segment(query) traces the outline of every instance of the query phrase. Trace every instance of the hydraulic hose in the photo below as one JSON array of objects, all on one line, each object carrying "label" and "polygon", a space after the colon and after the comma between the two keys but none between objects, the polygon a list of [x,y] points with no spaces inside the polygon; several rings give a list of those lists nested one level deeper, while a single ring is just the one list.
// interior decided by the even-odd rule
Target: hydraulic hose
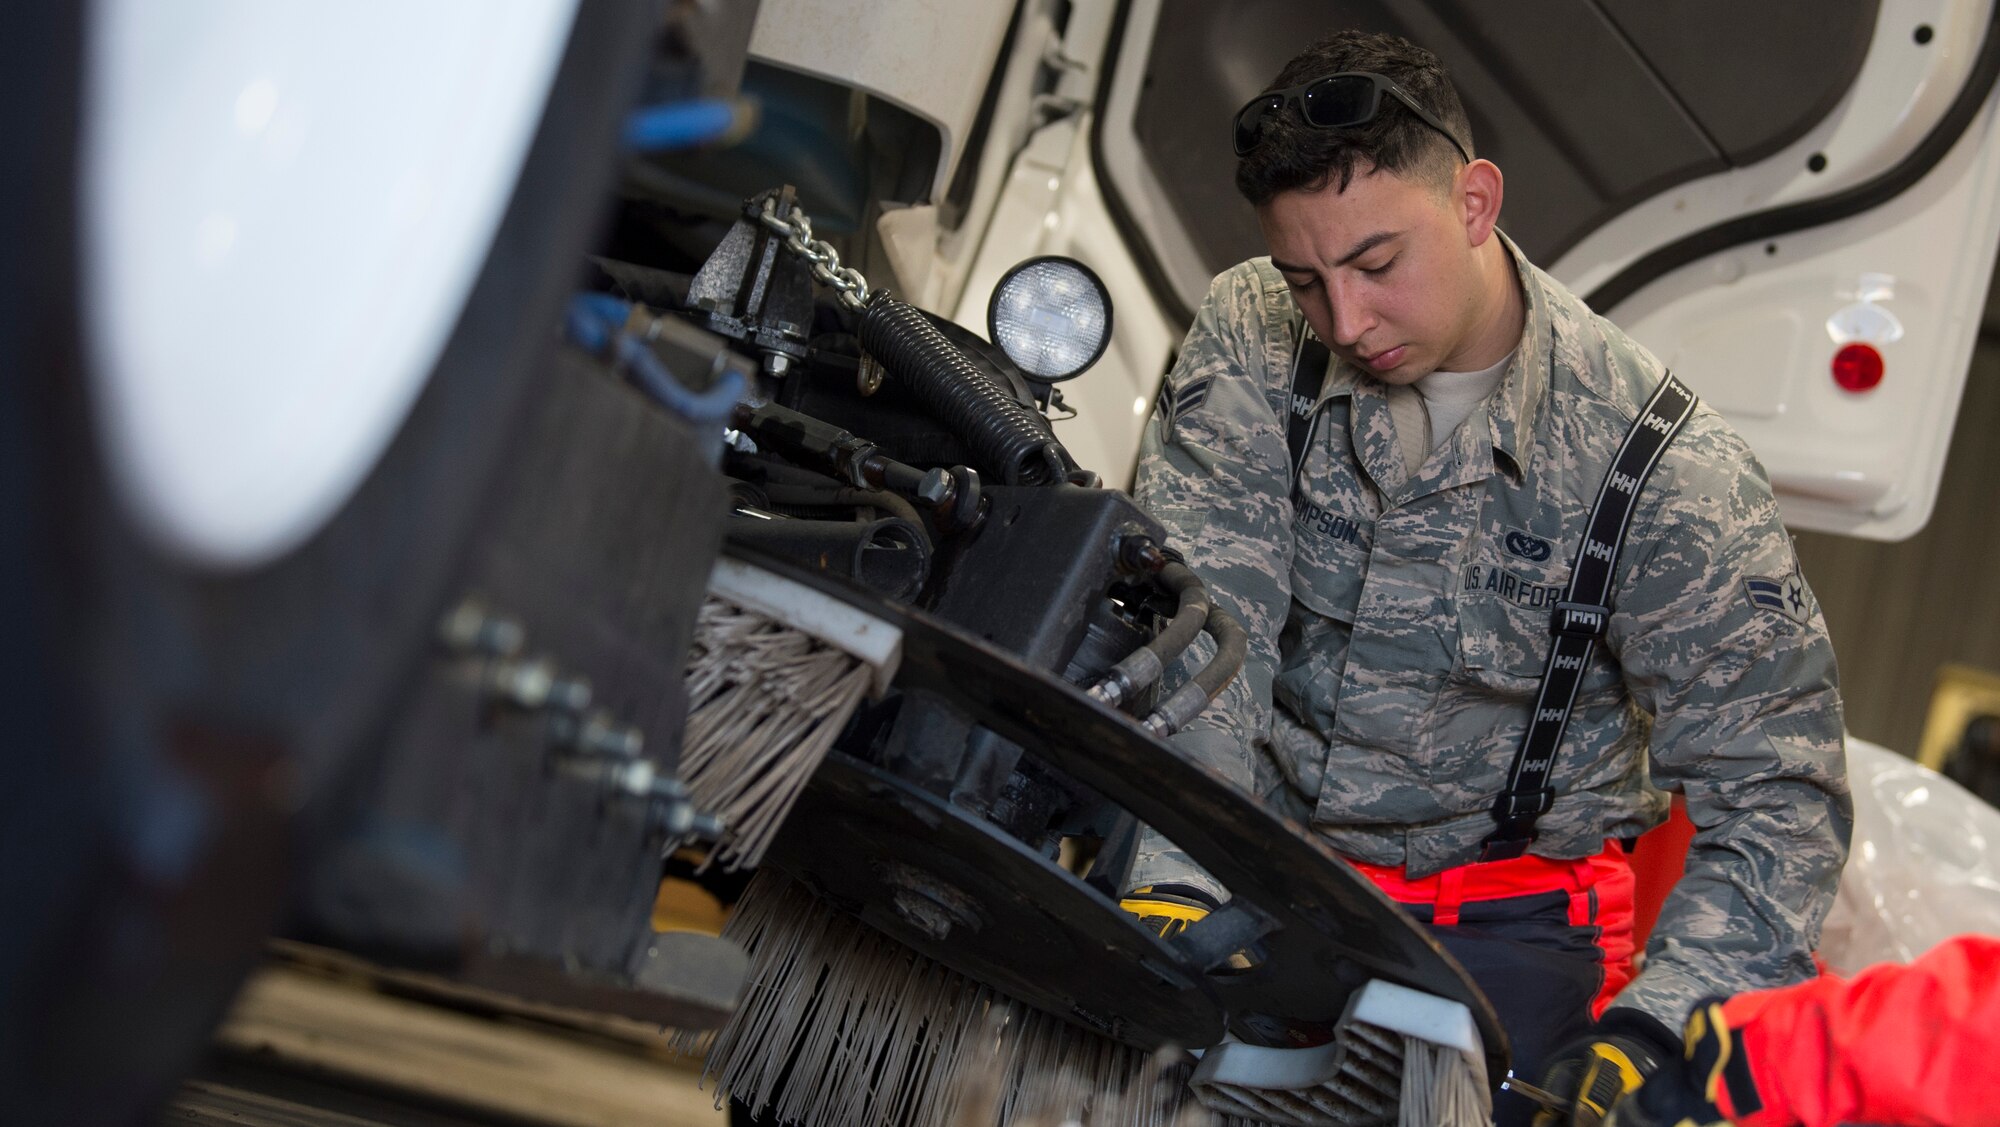
[{"label": "hydraulic hose", "polygon": [[727,536],[732,542],[750,546],[820,572],[847,577],[891,599],[906,600],[914,597],[929,579],[931,547],[920,526],[894,517],[865,522],[734,516],[728,523]]},{"label": "hydraulic hose", "polygon": [[647,107],[632,112],[624,122],[623,139],[628,147],[639,152],[670,152],[747,136],[755,127],[759,118],[754,102],[728,99],[697,99]]},{"label": "hydraulic hose", "polygon": [[1178,609],[1168,624],[1156,637],[1114,665],[1099,682],[1088,691],[1091,696],[1115,707],[1134,697],[1161,677],[1166,667],[1179,657],[1203,628],[1211,609],[1204,586],[1191,570],[1181,563],[1169,561],[1160,569],[1155,581],[1161,589],[1178,596]]},{"label": "hydraulic hose", "polygon": [[610,351],[615,359],[627,366],[629,379],[656,403],[697,426],[726,421],[748,387],[743,374],[733,368],[722,371],[712,387],[697,392],[681,382],[646,342],[623,332],[631,311],[631,304],[607,294],[585,293],[573,296],[565,324],[573,341],[595,354]]},{"label": "hydraulic hose", "polygon": [[903,498],[886,490],[861,489],[850,486],[830,484],[823,488],[815,485],[793,484],[772,482],[762,486],[762,490],[772,502],[779,505],[814,508],[865,506],[883,509],[921,529],[922,519],[915,507]]},{"label": "hydraulic hose", "polygon": [[915,306],[881,295],[868,303],[859,328],[860,343],[918,398],[924,407],[952,428],[1007,485],[1044,485],[1063,480],[1066,457],[1044,418],[972,364]]},{"label": "hydraulic hose", "polygon": [[1248,635],[1239,623],[1220,606],[1211,606],[1203,628],[1216,642],[1216,652],[1210,661],[1145,719],[1144,726],[1155,735],[1164,736],[1175,732],[1199,715],[1241,670],[1247,658]]}]

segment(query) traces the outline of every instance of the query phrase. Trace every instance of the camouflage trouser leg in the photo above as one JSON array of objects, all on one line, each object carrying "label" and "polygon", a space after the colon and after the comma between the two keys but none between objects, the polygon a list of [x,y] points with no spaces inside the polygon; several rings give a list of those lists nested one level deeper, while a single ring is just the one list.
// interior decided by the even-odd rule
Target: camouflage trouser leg
[{"label": "camouflage trouser leg", "polygon": [[1142,830],[1130,876],[1126,883],[1126,891],[1162,885],[1178,885],[1196,889],[1219,904],[1230,899],[1227,890],[1183,851],[1149,826]]},{"label": "camouflage trouser leg", "polygon": [[[1155,885],[1176,884],[1195,888],[1221,903],[1229,898],[1228,891],[1184,852],[1148,826],[1142,830],[1131,874],[1125,890]],[[1298,791],[1264,754],[1253,755],[1256,786],[1267,808],[1292,822],[1303,832],[1308,832],[1314,804]]]}]

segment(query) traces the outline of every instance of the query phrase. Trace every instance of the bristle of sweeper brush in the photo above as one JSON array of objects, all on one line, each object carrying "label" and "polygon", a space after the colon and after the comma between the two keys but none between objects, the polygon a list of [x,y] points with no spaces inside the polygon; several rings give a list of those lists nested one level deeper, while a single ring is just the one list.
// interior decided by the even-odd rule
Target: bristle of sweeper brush
[{"label": "bristle of sweeper brush", "polygon": [[1038,1127],[1072,1121],[1096,1127],[1204,1127],[1210,1120],[1185,1092],[1185,1067],[1079,1029],[944,968],[829,907],[780,873],[761,871],[739,902],[724,935],[742,945],[752,961],[746,998],[709,1048],[704,1077],[763,1117],[813,1127]]},{"label": "bristle of sweeper brush", "polygon": [[1483,1060],[1459,1049],[1404,1035],[1404,1059],[1398,1127],[1482,1127],[1492,1120],[1491,1098]]},{"label": "bristle of sweeper brush", "polygon": [[857,657],[794,628],[771,615],[711,596],[700,609],[685,683],[690,707],[679,771],[697,808],[722,815],[728,834],[703,865],[719,863],[730,869],[757,865],[805,785],[873,684],[874,672]]}]

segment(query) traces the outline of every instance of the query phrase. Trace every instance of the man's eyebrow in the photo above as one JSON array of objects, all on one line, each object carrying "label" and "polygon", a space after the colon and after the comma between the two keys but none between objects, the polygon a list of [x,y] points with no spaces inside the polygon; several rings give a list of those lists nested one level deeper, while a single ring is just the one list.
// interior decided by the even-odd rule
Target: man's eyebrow
[{"label": "man's eyebrow", "polygon": [[1382,230],[1371,233],[1358,241],[1350,249],[1336,264],[1344,266],[1385,242],[1400,236],[1401,232]]},{"label": "man's eyebrow", "polygon": [[[1374,232],[1357,241],[1335,264],[1342,267],[1383,243],[1400,236],[1403,232],[1382,230]],[[1272,266],[1281,273],[1300,274],[1312,274],[1316,272],[1313,268],[1284,262],[1273,257],[1271,261]]]}]

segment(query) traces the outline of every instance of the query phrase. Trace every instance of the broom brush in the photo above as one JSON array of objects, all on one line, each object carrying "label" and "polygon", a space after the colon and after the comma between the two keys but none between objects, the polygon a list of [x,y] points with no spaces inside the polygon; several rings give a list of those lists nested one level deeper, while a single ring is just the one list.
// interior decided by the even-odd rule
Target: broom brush
[{"label": "broom brush", "polygon": [[711,572],[707,596],[697,618],[685,683],[690,711],[678,770],[696,807],[720,815],[727,832],[702,865],[719,864],[730,870],[756,866],[835,739],[864,699],[885,693],[899,662],[901,635],[896,627],[796,582],[725,556]]},{"label": "broom brush", "polygon": [[[760,1115],[822,1127],[984,1127],[1072,1121],[1172,1127],[1181,1109],[1206,1120],[1186,1097],[1185,1067],[1075,1027],[941,966],[831,908],[775,870],[761,870],[740,897],[723,934],[744,948],[752,963],[748,994],[723,1031],[678,1035],[681,1051],[707,1054],[705,1074]],[[725,556],[712,571],[685,678],[690,708],[679,771],[697,807],[719,814],[728,830],[703,864],[733,869],[756,867],[832,743],[863,700],[886,690],[900,658],[897,628],[789,579]],[[982,1082],[999,1095],[989,1102],[976,1096]]]},{"label": "broom brush", "polygon": [[1085,1031],[950,970],[833,909],[783,874],[764,869],[751,881],[722,934],[742,946],[751,960],[747,994],[729,1022],[706,1045],[701,1035],[682,1035],[677,1044],[684,1051],[708,1051],[703,1075],[758,1116],[815,1127],[979,1127],[1068,1122],[1163,1127],[1195,1122],[1180,1117],[1192,1104],[1184,1084],[1188,1069],[1171,1063],[1174,1055],[1149,1053]]},{"label": "broom brush", "polygon": [[755,876],[722,933],[750,957],[749,992],[721,1032],[677,1037],[681,1052],[706,1052],[703,1081],[745,1104],[756,1118],[812,1127],[1025,1127],[1074,1123],[1103,1127],[1248,1127],[1260,1123],[1310,1127],[1478,1127],[1491,1122],[1491,1097],[1476,1027],[1464,1005],[1377,980],[1356,993],[1329,1043],[1309,1050],[1273,1049],[1231,1042],[1210,1050],[1198,1068],[1176,1049],[1148,1053],[1079,1028],[958,974],[831,908],[788,876],[766,869]]},{"label": "broom brush", "polygon": [[[1355,1022],[1341,1065],[1373,1089],[1338,1110],[1319,1098],[1226,1098],[1210,1086],[1201,1097],[1224,1114],[1214,1117],[1191,1097],[1185,1054],[1139,1050],[1074,1026],[932,961],[826,905],[791,879],[767,868],[747,886],[722,934],[743,948],[752,962],[746,996],[722,1031],[677,1035],[676,1048],[706,1057],[703,1076],[758,1115],[812,1127],[1054,1127],[1068,1122],[1110,1127],[1197,1127],[1209,1123],[1469,1125],[1488,1121],[1484,1069],[1478,1055]],[[756,867],[832,743],[863,700],[886,692],[901,654],[897,628],[796,582],[725,556],[711,573],[686,676],[690,710],[680,770],[698,807],[721,815],[728,832],[703,865]]]}]

